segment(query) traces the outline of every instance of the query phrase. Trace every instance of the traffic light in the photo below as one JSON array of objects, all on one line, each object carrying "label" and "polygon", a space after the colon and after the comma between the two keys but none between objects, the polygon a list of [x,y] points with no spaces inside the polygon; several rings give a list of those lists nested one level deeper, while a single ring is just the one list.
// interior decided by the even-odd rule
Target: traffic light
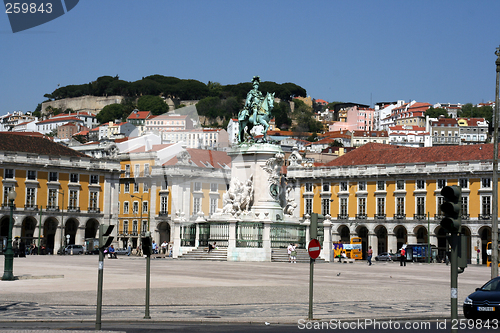
[{"label": "traffic light", "polygon": [[101,224],[99,227],[99,248],[102,250],[110,246],[114,238],[114,237],[110,235],[114,228],[114,225],[105,225]]},{"label": "traffic light", "polygon": [[144,255],[150,256],[153,252],[152,244],[152,240],[150,232],[146,232],[142,238],[141,236],[142,246],[142,250]]},{"label": "traffic light", "polygon": [[313,239],[317,239],[318,231],[318,220],[320,219],[324,219],[324,216],[320,214],[316,213],[311,213],[310,224],[310,238]]},{"label": "traffic light", "polygon": [[447,232],[452,233],[459,233],[461,230],[461,187],[454,185],[452,186],[446,186],[441,190],[441,194],[444,198],[444,202],[440,206],[442,213],[443,211],[444,216],[440,223],[440,224]]}]

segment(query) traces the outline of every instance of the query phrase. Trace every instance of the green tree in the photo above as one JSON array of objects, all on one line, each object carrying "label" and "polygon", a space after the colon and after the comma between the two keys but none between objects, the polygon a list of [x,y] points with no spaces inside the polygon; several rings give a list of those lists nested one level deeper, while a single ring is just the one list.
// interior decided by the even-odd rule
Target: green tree
[{"label": "green tree", "polygon": [[443,108],[435,108],[431,107],[425,112],[425,116],[429,116],[431,118],[439,118],[439,116],[443,116],[447,118],[451,117],[448,114],[447,110]]},{"label": "green tree", "polygon": [[126,108],[124,105],[120,104],[111,104],[106,106],[96,115],[96,117],[97,121],[101,124],[106,123],[110,121],[114,121],[116,119],[124,120],[127,114],[125,112]]},{"label": "green tree", "polygon": [[168,112],[169,107],[162,98],[158,96],[146,95],[140,97],[137,102],[137,105],[140,111],[150,111],[154,115],[160,115],[164,113]]}]

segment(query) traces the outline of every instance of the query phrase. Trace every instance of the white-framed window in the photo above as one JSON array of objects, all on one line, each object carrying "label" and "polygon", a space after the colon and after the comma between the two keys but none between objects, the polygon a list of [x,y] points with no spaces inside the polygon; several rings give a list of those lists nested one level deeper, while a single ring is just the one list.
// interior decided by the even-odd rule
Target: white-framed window
[{"label": "white-framed window", "polygon": [[397,197],[396,200],[396,214],[400,216],[406,215],[405,214],[405,198],[403,197]]},{"label": "white-framed window", "polygon": [[123,232],[124,234],[128,234],[129,232],[129,223],[126,219],[124,222],[123,220]]},{"label": "white-framed window", "polygon": [[313,190],[313,184],[309,182],[306,182],[305,185],[305,191],[308,192],[312,192]]},{"label": "white-framed window", "polygon": [[73,183],[78,183],[79,181],[79,177],[78,173],[71,173],[70,176],[70,182]]},{"label": "white-framed window", "polygon": [[366,181],[359,181],[358,184],[358,191],[366,191]]},{"label": "white-framed window", "polygon": [[365,197],[361,197],[359,198],[358,199],[358,214],[364,216],[366,216],[366,199]]},{"label": "white-framed window", "polygon": [[59,205],[57,205],[57,195],[58,193],[56,189],[49,189],[48,192],[48,199],[47,208],[54,208]]},{"label": "white-framed window", "polygon": [[127,201],[126,200],[123,204],[123,214],[129,214],[129,202]]},{"label": "white-framed window", "polygon": [[27,179],[30,180],[36,180],[37,178],[37,171],[35,170],[28,170],[27,175]]},{"label": "white-framed window", "polygon": [[74,209],[78,207],[78,191],[76,190],[70,190],[69,193],[69,204],[68,208]]},{"label": "white-framed window", "polygon": [[216,212],[218,205],[218,198],[210,198],[210,215],[214,214]]},{"label": "white-framed window", "polygon": [[446,179],[438,179],[437,181],[437,185],[438,189],[441,189],[445,187],[446,185]]},{"label": "white-framed window", "polygon": [[416,189],[419,190],[424,190],[425,188],[425,180],[421,179],[417,179],[416,182]]},{"label": "white-framed window", "polygon": [[459,181],[459,185],[462,189],[466,189],[469,188],[469,183],[467,178],[460,178]]},{"label": "white-framed window", "polygon": [[198,192],[201,191],[202,188],[201,183],[202,182],[195,182],[194,185],[194,191]]},{"label": "white-framed window", "polygon": [[134,193],[139,193],[139,184],[138,182],[134,182]]},{"label": "white-framed window", "polygon": [[129,193],[130,191],[130,184],[129,182],[125,182],[124,185],[124,193]]},{"label": "white-framed window", "polygon": [[149,164],[145,164],[144,167],[144,173],[145,175],[149,175],[150,173],[150,166]]},{"label": "white-framed window", "polygon": [[29,207],[35,207],[36,205],[36,190],[37,189],[28,187],[27,189],[26,187],[26,206]]},{"label": "white-framed window", "polygon": [[462,196],[461,199],[461,215],[468,214],[468,196]]},{"label": "white-framed window", "polygon": [[97,175],[91,175],[90,178],[90,184],[99,184],[99,176]]},{"label": "white-framed window", "polygon": [[4,178],[7,179],[14,179],[14,169],[5,169],[4,174]]},{"label": "white-framed window", "polygon": [[490,215],[491,213],[491,196],[485,195],[481,197],[481,211],[482,215]]},{"label": "white-framed window", "polygon": [[422,216],[426,214],[425,209],[425,197],[421,196],[417,196],[419,197],[416,197],[416,213],[417,215]]},{"label": "white-framed window", "polygon": [[396,189],[399,190],[404,190],[405,188],[405,181],[403,180],[397,180],[396,183]]},{"label": "white-framed window", "polygon": [[136,177],[140,176],[140,166],[139,164],[135,164],[134,167],[134,177]]},{"label": "white-framed window", "polygon": [[148,231],[148,224],[147,220],[143,220],[141,225],[142,233],[144,233]]},{"label": "white-framed window", "polygon": [[130,177],[131,166],[128,164],[126,165],[125,166],[125,177]]},{"label": "white-framed window", "polygon": [[491,188],[491,178],[482,178],[481,181],[481,188]]},{"label": "white-framed window", "polygon": [[323,199],[322,200],[322,213],[324,216],[329,215],[330,215],[330,199],[325,198]]},{"label": "white-framed window", "polygon": [[322,188],[323,192],[330,192],[330,183],[325,183],[327,182],[323,183]]},{"label": "white-framed window", "polygon": [[341,181],[340,184],[340,191],[348,191],[348,182],[345,181]]},{"label": "white-framed window", "polygon": [[147,214],[148,212],[148,201],[143,201],[142,209],[142,213]]},{"label": "white-framed window", "polygon": [[194,197],[193,200],[193,215],[195,215],[199,212],[201,211],[201,198],[198,197]]},{"label": "white-framed window", "polygon": [[134,214],[138,214],[139,212],[139,203],[138,201],[134,201],[133,204],[132,213]]},{"label": "white-framed window", "polygon": [[385,215],[385,197],[377,197],[377,215],[381,216]]},{"label": "white-framed window", "polygon": [[160,212],[164,214],[168,212],[168,196],[164,195],[163,194],[160,198]]},{"label": "white-framed window", "polygon": [[311,198],[305,198],[305,214],[311,215],[312,211],[312,203],[313,199]]},{"label": "white-framed window", "polygon": [[146,182],[144,182],[143,185],[143,192],[145,193],[149,192],[149,184]]},{"label": "white-framed window", "polygon": [[340,205],[339,210],[340,215],[345,216],[347,216],[348,212],[348,198],[342,197],[339,201]]},{"label": "white-framed window", "polygon": [[10,191],[14,189],[14,186],[4,186],[3,195],[3,205],[6,206],[10,204],[9,201],[8,195]]},{"label": "white-framed window", "polygon": [[210,186],[210,192],[218,192],[218,184],[216,183],[211,183]]},{"label": "white-framed window", "polygon": [[139,221],[135,220],[133,222],[132,230],[133,234],[136,234],[134,235],[138,234],[138,222]]},{"label": "white-framed window", "polygon": [[98,203],[98,192],[94,191],[90,191],[89,196],[90,200],[89,203],[90,205],[88,206],[92,209],[97,209],[99,208]]},{"label": "white-framed window", "polygon": [[385,189],[385,181],[381,180],[378,180],[377,183],[377,190],[380,191],[384,191]]},{"label": "white-framed window", "polygon": [[57,182],[58,180],[58,173],[56,172],[49,172],[49,181],[52,182]]}]

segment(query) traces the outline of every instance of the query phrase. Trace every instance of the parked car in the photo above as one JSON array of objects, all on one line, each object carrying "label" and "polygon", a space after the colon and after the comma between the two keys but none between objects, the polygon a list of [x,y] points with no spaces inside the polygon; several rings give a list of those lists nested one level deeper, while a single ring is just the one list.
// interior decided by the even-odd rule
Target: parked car
[{"label": "parked car", "polygon": [[476,289],[476,291],[468,296],[463,303],[463,310],[464,314],[467,319],[492,319],[496,318],[500,319],[500,277],[496,277],[489,281],[481,287]]},{"label": "parked car", "polygon": [[64,249],[64,253],[66,254],[70,254],[72,253],[75,255],[79,254],[83,254],[84,253],[84,249],[82,245],[78,245],[72,244],[73,245],[69,245]]},{"label": "parked car", "polygon": [[400,254],[395,254],[387,252],[383,252],[375,257],[375,260],[378,261],[395,261],[399,260],[400,256]]}]

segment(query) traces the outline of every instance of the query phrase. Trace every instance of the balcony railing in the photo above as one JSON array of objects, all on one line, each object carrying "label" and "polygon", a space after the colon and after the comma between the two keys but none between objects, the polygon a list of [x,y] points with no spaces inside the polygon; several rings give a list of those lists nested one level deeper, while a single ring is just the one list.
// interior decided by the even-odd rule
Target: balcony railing
[{"label": "balcony railing", "polygon": [[96,207],[88,207],[88,213],[100,213],[100,208]]},{"label": "balcony railing", "polygon": [[470,214],[462,214],[461,217],[462,220],[470,220]]},{"label": "balcony railing", "polygon": [[367,219],[367,215],[365,214],[356,214],[355,217],[357,219],[362,219],[366,220]]},{"label": "balcony railing", "polygon": [[55,206],[51,205],[53,206],[48,206],[46,207],[46,211],[50,211],[51,212],[55,211],[57,212],[59,211],[59,207],[57,206]]},{"label": "balcony railing", "polygon": [[376,214],[374,217],[375,219],[380,220],[385,220],[386,218],[386,214]]},{"label": "balcony railing", "polygon": [[406,215],[404,214],[394,214],[394,219],[397,220],[405,219],[406,217]]},{"label": "balcony railing", "polygon": [[160,211],[159,214],[159,216],[168,216],[168,211]]},{"label": "balcony railing", "polygon": [[491,214],[479,214],[478,217],[479,220],[491,220],[492,218]]},{"label": "balcony railing", "polygon": [[28,211],[38,211],[39,207],[38,209],[38,206],[34,205],[28,205],[28,204],[24,206],[24,209]]},{"label": "balcony railing", "polygon": [[414,214],[413,219],[416,220],[425,220],[427,216],[424,214]]},{"label": "balcony railing", "polygon": [[[3,203],[2,205],[2,209],[10,209],[10,204]],[[16,209],[16,207],[14,204],[14,209]]]},{"label": "balcony railing", "polygon": [[440,214],[435,214],[434,216],[434,220],[439,220],[443,219],[444,215]]},{"label": "balcony railing", "polygon": [[347,214],[338,214],[337,217],[338,220],[347,220],[349,219],[349,215]]},{"label": "balcony railing", "polygon": [[67,212],[73,212],[80,213],[80,207],[74,207],[70,206],[68,207],[67,208]]}]

